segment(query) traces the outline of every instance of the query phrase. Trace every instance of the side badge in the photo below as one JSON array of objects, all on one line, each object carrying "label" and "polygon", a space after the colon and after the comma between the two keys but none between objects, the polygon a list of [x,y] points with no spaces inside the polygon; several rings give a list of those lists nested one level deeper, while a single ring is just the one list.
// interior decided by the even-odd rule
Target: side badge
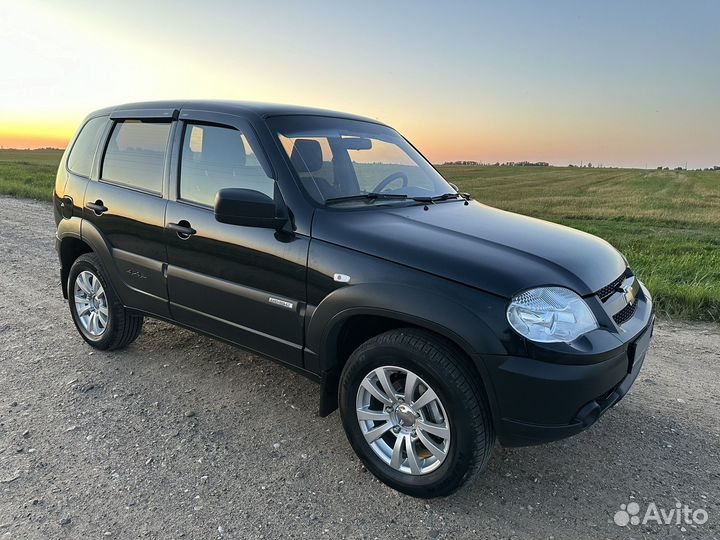
[{"label": "side badge", "polygon": [[351,278],[351,276],[343,274],[337,273],[335,273],[333,277],[334,281],[337,282],[342,283],[346,283],[350,282]]},{"label": "side badge", "polygon": [[295,306],[296,305],[292,302],[277,298],[271,297],[269,297],[268,300],[269,303],[288,309],[293,310]]}]

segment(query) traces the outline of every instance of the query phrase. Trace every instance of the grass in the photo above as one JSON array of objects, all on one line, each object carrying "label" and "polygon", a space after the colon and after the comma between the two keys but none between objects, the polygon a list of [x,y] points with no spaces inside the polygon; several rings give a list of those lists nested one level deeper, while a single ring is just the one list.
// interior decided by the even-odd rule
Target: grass
[{"label": "grass", "polygon": [[[665,317],[687,319],[720,321],[720,172],[666,171],[651,171],[628,169],[589,169],[544,167],[444,166],[439,168],[446,178],[484,203],[500,208],[556,222],[595,234],[609,241],[626,255],[632,267],[653,293],[658,312]],[[61,152],[50,150],[0,150],[0,193],[49,201]]]},{"label": "grass", "polygon": [[50,200],[59,162],[63,151],[53,150],[8,150],[2,149],[0,153],[0,194],[43,200]]}]

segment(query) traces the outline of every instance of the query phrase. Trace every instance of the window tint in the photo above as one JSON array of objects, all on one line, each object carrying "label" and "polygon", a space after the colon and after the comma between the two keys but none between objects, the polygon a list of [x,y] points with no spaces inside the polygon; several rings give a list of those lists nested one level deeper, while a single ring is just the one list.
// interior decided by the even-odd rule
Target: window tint
[{"label": "window tint", "polygon": [[214,206],[215,195],[220,189],[232,187],[256,190],[273,198],[275,182],[265,174],[245,134],[233,128],[188,124],[185,130],[181,161],[180,186],[180,199],[209,206]]},{"label": "window tint", "polygon": [[67,165],[70,170],[76,174],[88,177],[91,173],[92,162],[102,130],[107,120],[107,117],[98,117],[90,120],[83,126],[69,154]]},{"label": "window tint", "polygon": [[161,194],[165,157],[170,129],[170,123],[149,122],[136,120],[127,120],[114,126],[104,158],[102,170],[102,179]]}]

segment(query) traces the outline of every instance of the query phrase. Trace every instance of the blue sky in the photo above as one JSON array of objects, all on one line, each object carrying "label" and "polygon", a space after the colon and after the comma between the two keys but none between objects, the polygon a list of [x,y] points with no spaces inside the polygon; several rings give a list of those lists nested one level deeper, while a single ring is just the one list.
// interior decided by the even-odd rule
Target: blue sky
[{"label": "blue sky", "polygon": [[545,160],[557,163],[588,161],[610,165],[646,166],[671,165],[708,166],[720,162],[720,30],[720,2],[422,2],[270,2],[188,1],[120,2],[68,0],[61,3],[28,0],[20,5],[0,5],[0,46],[11,53],[0,57],[0,117],[7,119],[0,131],[0,145],[16,139],[68,138],[88,110],[117,102],[176,97],[244,99],[314,105],[378,117],[399,129],[435,161],[471,159],[486,161]]}]

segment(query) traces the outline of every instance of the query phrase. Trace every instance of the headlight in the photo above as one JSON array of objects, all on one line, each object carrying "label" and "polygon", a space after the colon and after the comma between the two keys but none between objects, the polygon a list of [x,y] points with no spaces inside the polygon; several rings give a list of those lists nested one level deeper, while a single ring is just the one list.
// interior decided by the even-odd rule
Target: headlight
[{"label": "headlight", "polygon": [[541,287],[527,290],[513,297],[507,310],[507,318],[511,326],[521,335],[532,341],[544,343],[557,342],[569,342],[594,329],[598,328],[598,324],[593,314],[583,299],[573,291],[560,287]]}]

